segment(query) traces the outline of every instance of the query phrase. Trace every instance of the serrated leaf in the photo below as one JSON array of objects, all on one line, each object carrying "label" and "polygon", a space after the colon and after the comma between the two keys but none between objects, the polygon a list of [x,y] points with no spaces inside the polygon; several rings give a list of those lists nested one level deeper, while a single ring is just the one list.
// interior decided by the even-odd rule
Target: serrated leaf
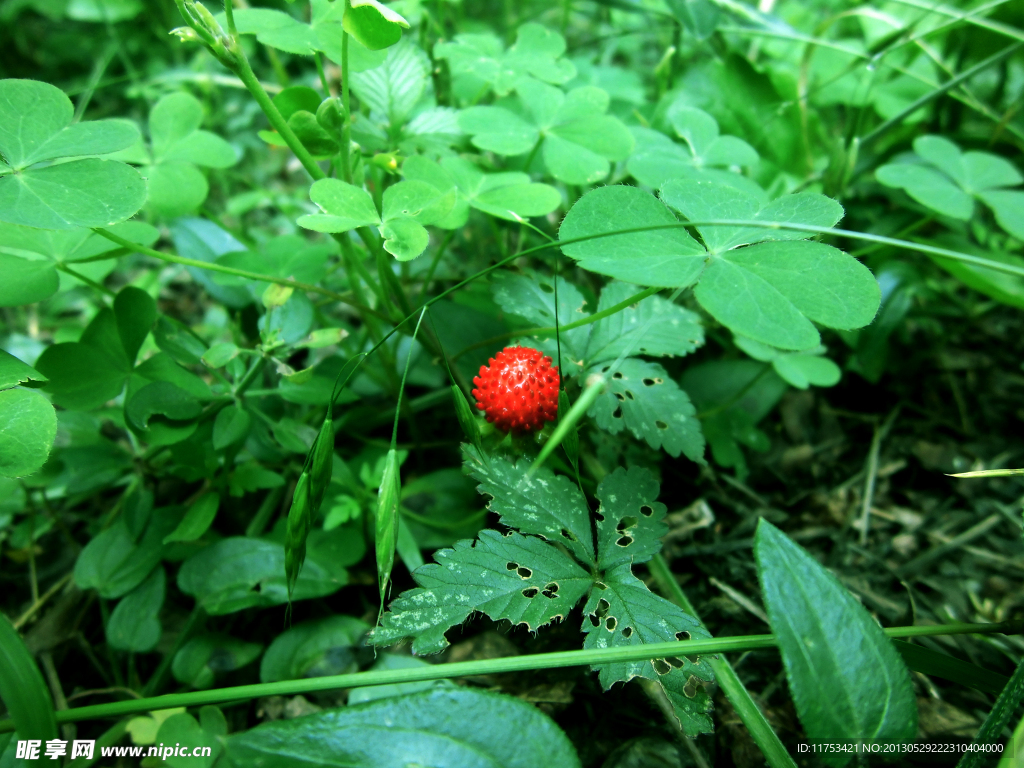
[{"label": "serrated leaf", "polygon": [[645,468],[635,466],[625,469],[620,467],[602,480],[595,493],[600,502],[597,526],[598,567],[603,570],[610,570],[624,563],[641,563],[649,560],[660,551],[662,544],[660,540],[668,530],[663,521],[666,513],[665,505],[657,501],[660,485],[652,472]]},{"label": "serrated leaf", "polygon": [[0,391],[0,477],[22,477],[34,473],[47,461],[57,430],[57,416],[51,403],[40,392],[18,388]]},{"label": "serrated leaf", "polygon": [[561,246],[563,253],[577,260],[582,268],[636,284],[668,287],[687,286],[695,282],[703,269],[708,253],[682,227],[671,229],[658,229],[600,237],[606,233],[629,229],[638,229],[680,224],[678,220],[666,206],[651,195],[637,188],[625,186],[607,186],[598,188],[582,196],[565,216],[559,230],[559,240],[564,241],[580,238],[592,238]]},{"label": "serrated leaf", "polygon": [[502,523],[528,534],[535,534],[565,546],[583,563],[595,563],[593,538],[586,501],[579,489],[569,479],[542,468],[532,477],[527,477],[529,462],[524,458],[514,464],[503,458],[486,455],[474,447],[463,446],[463,455],[471,476],[480,481],[479,492],[492,497],[487,507],[499,515]]},{"label": "serrated leaf", "polygon": [[[650,296],[635,305],[600,320],[593,324],[585,356],[588,366],[618,358],[622,354],[660,356],[682,356],[690,353],[704,343],[704,334],[698,315],[659,296]],[[596,311],[601,312],[624,301],[637,292],[635,286],[616,281],[607,284],[602,290]]]},{"label": "serrated leaf", "polygon": [[379,66],[367,71],[353,74],[351,85],[353,91],[370,110],[379,114],[392,126],[399,126],[408,119],[427,88],[430,66],[429,60],[425,53],[409,41],[389,49],[386,60]]},{"label": "serrated leaf", "polygon": [[[632,646],[689,639],[709,639],[710,635],[699,621],[672,603],[650,592],[644,584],[631,573],[629,562],[623,564],[602,575],[601,583],[593,589],[585,606],[582,628],[585,634],[584,649]],[[617,682],[640,677],[656,681],[665,688],[675,708],[681,724],[690,736],[712,732],[713,728],[710,717],[711,701],[704,689],[714,678],[707,661],[681,656],[665,660],[647,660],[595,665],[602,686],[607,689]],[[684,689],[693,695],[681,694]]]},{"label": "serrated leaf", "polygon": [[[703,463],[704,440],[695,410],[687,395],[660,365],[635,358],[627,358],[607,379],[607,385],[588,412],[601,428],[616,434],[627,428],[639,439],[644,439],[654,449],[662,448],[673,457],[683,454],[695,462]],[[584,378],[595,373],[607,374],[611,369],[611,363],[594,366],[584,374]]]},{"label": "serrated leaf", "polygon": [[393,602],[372,636],[374,645],[387,645],[406,637],[414,637],[413,652],[419,654],[438,652],[448,645],[443,632],[465,620],[472,611],[482,611],[494,620],[506,619],[534,630],[559,617],[565,617],[592,584],[592,577],[569,557],[546,541],[514,532],[506,536],[491,530],[483,530],[476,541],[465,540],[434,554],[436,562],[417,569],[412,576],[420,587],[405,592]]},{"label": "serrated leaf", "polygon": [[[878,742],[913,742],[917,732],[917,710],[914,691],[908,670],[888,638],[864,607],[813,557],[763,518],[756,532],[754,548],[765,605],[773,631],[778,640],[795,706],[808,738],[825,740],[862,739]],[[841,753],[836,756],[836,765],[848,762]]]}]

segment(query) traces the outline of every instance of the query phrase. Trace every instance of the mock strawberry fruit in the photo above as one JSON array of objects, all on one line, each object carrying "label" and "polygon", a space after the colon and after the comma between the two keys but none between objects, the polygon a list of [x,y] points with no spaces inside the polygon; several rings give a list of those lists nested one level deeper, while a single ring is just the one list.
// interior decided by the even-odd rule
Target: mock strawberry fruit
[{"label": "mock strawberry fruit", "polygon": [[472,393],[477,401],[477,408],[485,413],[487,420],[503,431],[521,433],[540,430],[546,422],[556,419],[559,396],[559,373],[557,367],[552,367],[550,358],[531,348],[515,346],[505,348],[489,361],[489,366],[482,366],[479,375],[472,380],[476,386]]}]

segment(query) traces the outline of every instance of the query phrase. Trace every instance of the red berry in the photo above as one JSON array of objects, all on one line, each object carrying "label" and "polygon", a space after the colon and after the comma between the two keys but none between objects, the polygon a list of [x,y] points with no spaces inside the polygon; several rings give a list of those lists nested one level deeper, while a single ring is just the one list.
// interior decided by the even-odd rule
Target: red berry
[{"label": "red berry", "polygon": [[519,433],[540,430],[546,422],[556,419],[559,395],[559,373],[557,367],[552,367],[550,358],[531,348],[515,346],[505,348],[489,361],[489,366],[482,366],[479,375],[472,380],[477,387],[472,393],[477,401],[476,407],[485,412],[487,420],[503,431]]}]

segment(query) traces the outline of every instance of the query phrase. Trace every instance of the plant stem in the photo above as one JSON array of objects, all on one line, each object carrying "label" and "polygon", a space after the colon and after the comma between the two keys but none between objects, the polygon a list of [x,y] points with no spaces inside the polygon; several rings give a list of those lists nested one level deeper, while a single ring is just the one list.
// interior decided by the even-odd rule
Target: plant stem
[{"label": "plant stem", "polygon": [[[343,30],[342,37],[341,72],[342,86],[342,110],[343,114],[342,137],[340,152],[342,164],[342,174],[345,182],[352,183],[352,172],[350,159],[351,127],[349,77],[350,73],[349,62],[349,34]],[[348,0],[346,0],[346,11],[348,7]]]},{"label": "plant stem", "polygon": [[[722,656],[706,656],[718,683],[748,730],[771,768],[796,768],[796,764],[741,681],[730,663]],[[693,606],[685,596],[663,556],[657,553],[649,565],[650,571],[667,597],[692,616],[699,619]]]},{"label": "plant stem", "polygon": [[[196,605],[186,621],[171,650],[161,661],[157,669],[147,682],[143,690],[144,696],[153,696],[161,687],[176,654],[189,638],[194,630],[205,618],[205,613],[200,606]],[[134,714],[149,711],[149,708],[131,710],[123,714]],[[131,701],[148,701],[153,700],[144,698]],[[157,699],[168,698],[165,696],[157,697]],[[78,710],[74,710],[65,710],[69,712]]]},{"label": "plant stem", "polygon": [[[434,665],[420,668],[373,671],[190,692],[73,708],[56,713],[57,723],[73,722],[147,712],[152,710],[223,703],[273,695],[287,696],[336,689],[434,680],[532,670],[574,667],[686,655],[705,655],[775,647],[778,643],[773,635],[753,635],[596,649],[567,651]],[[890,628],[884,630],[887,636],[899,638],[959,634],[1021,633],[1024,627],[1020,622],[978,624],[951,624]],[[13,720],[0,720],[0,733],[13,731]]]},{"label": "plant stem", "polygon": [[[998,697],[992,710],[979,730],[973,742],[975,744],[993,744],[999,736],[1024,696],[1024,662],[1020,663],[1015,672]],[[978,751],[965,751],[956,768],[976,768],[989,761],[989,753]]]}]

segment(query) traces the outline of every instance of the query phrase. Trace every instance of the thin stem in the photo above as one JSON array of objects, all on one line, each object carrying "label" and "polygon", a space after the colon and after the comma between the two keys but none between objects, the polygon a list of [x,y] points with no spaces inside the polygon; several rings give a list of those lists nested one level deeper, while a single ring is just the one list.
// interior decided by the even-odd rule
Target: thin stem
[{"label": "thin stem", "polygon": [[[349,60],[349,34],[343,30],[342,37],[341,71],[342,85],[342,108],[343,114],[342,137],[340,152],[343,179],[348,183],[352,183],[352,172],[350,159],[351,127],[350,97],[349,82],[350,71]],[[345,0],[347,10],[349,0]]]},{"label": "thin stem", "polygon": [[[732,666],[722,654],[703,657],[708,660],[717,681],[764,756],[771,768],[796,768],[796,764],[736,673]],[[669,599],[695,618],[699,618],[694,608],[681,589],[663,556],[659,553],[652,560],[649,567],[661,590]]]},{"label": "thin stem", "polygon": [[[285,696],[346,688],[426,681],[521,671],[594,665],[687,655],[706,655],[776,647],[775,635],[744,636],[547,653],[433,665],[408,669],[372,671],[165,695],[129,701],[123,701],[73,708],[56,713],[57,724],[140,713],[161,709],[216,704],[276,695]],[[898,638],[957,634],[1018,634],[1024,627],[1018,622],[978,624],[951,624],[890,628],[884,630],[887,636]],[[13,720],[0,720],[0,733],[14,731]]]}]

